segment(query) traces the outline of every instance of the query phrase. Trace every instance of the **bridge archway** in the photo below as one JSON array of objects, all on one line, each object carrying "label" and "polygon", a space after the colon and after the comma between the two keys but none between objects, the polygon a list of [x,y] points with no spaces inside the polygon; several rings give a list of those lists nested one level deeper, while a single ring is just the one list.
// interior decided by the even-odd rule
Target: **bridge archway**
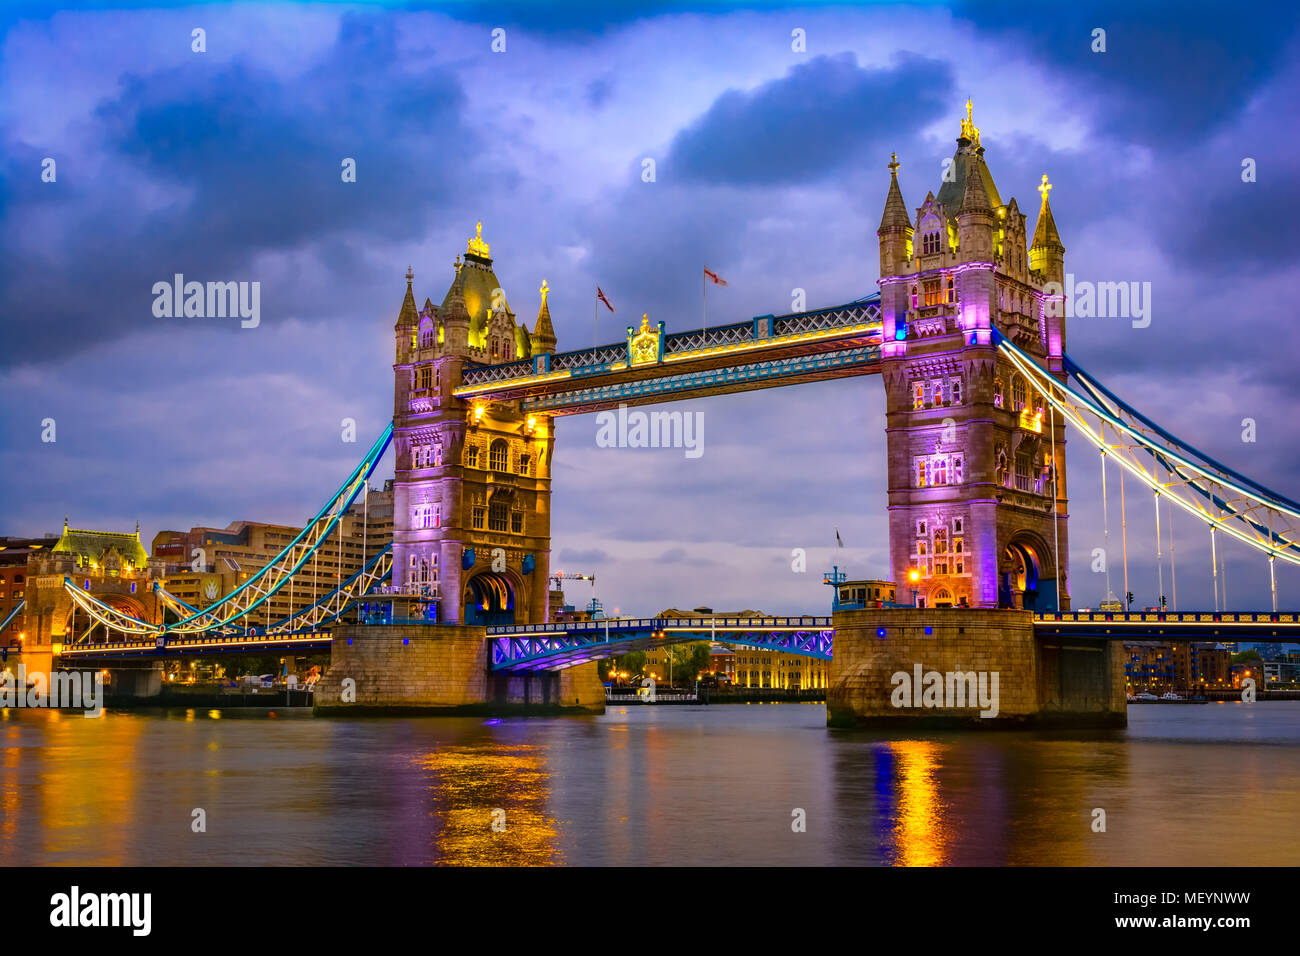
[{"label": "bridge archway", "polygon": [[1056,610],[1056,570],[1052,562],[1052,551],[1039,536],[1030,532],[1023,531],[1015,534],[1004,548],[999,561],[999,606],[1026,609],[1044,612]]},{"label": "bridge archway", "polygon": [[[75,611],[75,605],[69,604],[65,622],[63,643],[79,642],[89,631],[95,631],[90,637],[90,643],[105,643],[122,637],[116,632],[109,633],[86,615]],[[93,596],[103,603],[122,613],[140,620],[152,620],[152,614],[147,611],[143,602],[131,595],[111,592],[103,593],[95,593],[92,589]]]},{"label": "bridge archway", "polygon": [[524,591],[508,572],[487,571],[471,577],[466,584],[463,598],[464,620],[467,625],[492,626],[509,626],[527,619],[526,609],[518,607],[518,595]]}]

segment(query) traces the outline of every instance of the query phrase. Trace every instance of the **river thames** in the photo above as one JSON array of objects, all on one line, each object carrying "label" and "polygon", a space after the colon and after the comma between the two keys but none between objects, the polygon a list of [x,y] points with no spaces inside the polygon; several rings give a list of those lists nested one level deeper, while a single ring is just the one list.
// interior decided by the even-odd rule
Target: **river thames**
[{"label": "river thames", "polygon": [[[224,710],[110,711],[99,719],[46,711],[0,711],[0,863],[7,865],[552,865],[1295,865],[1300,855],[1300,702],[1131,706],[1128,730],[1097,734],[1007,732],[894,736],[826,730],[824,706],[807,704],[613,707],[601,718],[317,719],[302,710]],[[1105,810],[1106,832],[1094,832],[1095,809]]]}]

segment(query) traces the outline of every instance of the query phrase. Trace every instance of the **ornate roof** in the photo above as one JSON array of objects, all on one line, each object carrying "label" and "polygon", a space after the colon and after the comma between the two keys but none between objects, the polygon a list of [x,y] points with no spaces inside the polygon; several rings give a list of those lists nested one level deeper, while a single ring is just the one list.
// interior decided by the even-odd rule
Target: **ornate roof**
[{"label": "ornate roof", "polygon": [[56,544],[50,549],[51,553],[65,553],[77,556],[80,562],[102,564],[109,553],[115,550],[123,562],[135,568],[145,568],[148,563],[148,555],[139,538],[139,532],[129,533],[103,532],[68,528],[66,521],[63,531]]}]

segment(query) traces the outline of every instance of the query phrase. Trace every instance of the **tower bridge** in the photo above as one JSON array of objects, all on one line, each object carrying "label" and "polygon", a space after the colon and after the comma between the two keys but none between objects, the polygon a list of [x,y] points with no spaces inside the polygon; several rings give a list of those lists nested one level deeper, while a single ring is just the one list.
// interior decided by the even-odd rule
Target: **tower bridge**
[{"label": "tower bridge", "polygon": [[[1143,614],[1071,611],[1065,428],[1098,450],[1103,474],[1117,470],[1153,493],[1158,513],[1180,509],[1207,528],[1211,553],[1226,535],[1274,561],[1300,564],[1300,505],[1182,442],[1100,384],[1066,354],[1063,248],[1043,175],[1033,230],[1015,198],[1001,199],[968,104],[948,176],[915,207],[905,205],[893,157],[878,234],[879,292],[837,306],[669,332],[664,320],[643,315],[620,342],[559,352],[544,280],[532,329],[519,320],[497,277],[480,223],[439,302],[417,303],[411,269],[395,324],[393,422],[296,541],[234,592],[199,610],[153,587],[132,603],[114,592],[123,581],[44,566],[29,586],[27,608],[46,659],[89,662],[134,653],[227,653],[250,647],[331,646],[333,664],[318,694],[333,695],[344,676],[369,686],[371,706],[534,704],[602,708],[594,661],[626,650],[716,634],[833,660],[829,713],[835,722],[885,721],[888,672],[924,656],[960,669],[977,660],[1017,680],[1021,697],[1001,711],[1018,719],[1047,712],[1123,722],[1122,662],[1112,643],[1133,636],[1195,637],[1247,631],[1278,637],[1293,634],[1292,615],[1273,611],[1231,614],[1219,608],[1217,578],[1213,610]],[[840,610],[831,618],[773,618],[702,625],[654,618],[558,625],[550,620],[551,493],[557,416],[864,375],[879,375],[885,390],[890,578],[914,591],[914,608]],[[327,540],[391,443],[395,451],[392,552],[315,605],[261,630],[249,629],[246,616],[285,586]],[[66,618],[73,606],[122,639],[65,647]]]}]

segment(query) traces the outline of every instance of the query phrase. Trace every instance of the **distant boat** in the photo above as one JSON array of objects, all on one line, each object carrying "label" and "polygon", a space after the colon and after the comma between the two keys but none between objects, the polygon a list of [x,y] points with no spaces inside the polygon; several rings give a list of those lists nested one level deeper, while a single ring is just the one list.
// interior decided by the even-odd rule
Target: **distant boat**
[{"label": "distant boat", "polygon": [[1158,701],[1160,698],[1153,694],[1145,692],[1133,696],[1132,700],[1135,702]]},{"label": "distant boat", "polygon": [[1158,699],[1165,701],[1181,701],[1186,699],[1172,691],[1168,691]]}]

